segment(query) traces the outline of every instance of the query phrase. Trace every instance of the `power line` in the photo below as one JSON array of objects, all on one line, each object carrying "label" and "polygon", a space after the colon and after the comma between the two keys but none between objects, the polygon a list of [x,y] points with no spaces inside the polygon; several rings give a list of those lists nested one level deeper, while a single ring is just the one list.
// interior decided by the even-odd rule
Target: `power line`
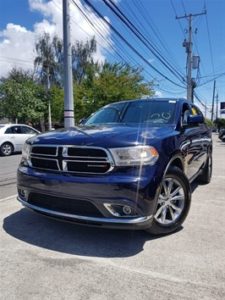
[{"label": "power line", "polygon": [[187,15],[186,9],[185,8],[184,1],[183,0],[182,1],[181,0],[182,6],[184,10],[185,15]]},{"label": "power line", "polygon": [[101,13],[87,0],[84,0],[84,1],[95,13],[96,14],[109,26],[111,30],[115,32],[126,45],[140,58],[149,66],[156,72],[167,80],[173,84],[182,88],[185,88],[179,84],[178,84],[169,78],[160,71],[155,67],[141,54],[122,36],[118,30],[114,28],[114,27],[109,21],[105,19]]},{"label": "power line", "polygon": [[131,31],[150,51],[169,71],[183,83],[186,80],[182,77],[184,76],[178,72],[160,53],[153,44],[149,42],[149,41],[138,29],[125,15],[119,8],[112,0],[103,0],[103,1],[116,15]]},{"label": "power line", "polygon": [[[81,8],[81,7],[73,0],[72,1],[74,4],[82,14],[87,22],[96,30],[97,30],[97,31],[104,39],[104,36],[99,31],[96,27],[94,23],[90,19],[87,15]],[[123,61],[127,64],[129,64],[130,60],[129,62],[121,56],[112,43],[109,43],[110,47],[116,51],[122,60]],[[148,73],[153,79],[153,77],[146,69],[146,73]],[[139,64],[136,60],[136,62],[139,68],[140,66]],[[106,47],[106,49],[110,54],[110,52]],[[128,55],[129,57],[129,54]]]},{"label": "power line", "polygon": [[[180,29],[182,33],[182,34],[185,38],[185,30],[184,30],[180,20],[178,18],[178,23],[180,27]],[[177,19],[177,12],[175,6],[173,2],[173,0],[170,0],[170,4],[171,4],[173,11],[174,9],[175,16]]]},{"label": "power line", "polygon": [[20,59],[18,58],[14,58],[10,57],[0,56],[0,60],[1,62],[6,63],[8,60],[8,62],[12,62],[13,64],[13,62],[17,63],[21,65],[26,64],[32,65],[33,67],[33,63],[31,61],[27,60]]},{"label": "power line", "polygon": [[[86,21],[87,22],[93,27],[95,33],[101,40],[105,41],[108,46],[109,44],[110,49],[113,49],[115,53],[121,60],[127,64],[129,64],[133,65],[133,63],[131,63],[131,60],[137,65],[139,66],[139,63],[132,57],[131,57],[129,53],[124,54],[124,49],[121,48],[118,40],[117,47],[121,50],[122,54],[119,53],[112,42],[108,39],[105,38],[101,31],[105,29],[97,22],[95,23],[99,26],[98,27],[92,22],[91,21],[82,9],[75,3],[74,3],[77,8],[79,9]],[[116,59],[118,58],[103,44],[98,41],[96,41],[108,54]],[[79,23],[74,20],[71,15],[71,21],[77,26],[86,34],[90,37],[93,37],[93,35],[92,35],[81,27]],[[54,1],[53,3],[57,9],[62,10]],[[147,72],[151,77],[153,76],[151,74]],[[105,24],[103,23],[102,23],[103,25]],[[125,57],[125,58],[123,57],[124,55]],[[136,65],[132,66],[135,67],[135,66]]]},{"label": "power line", "polygon": [[225,76],[225,72],[220,74],[219,75],[214,77],[214,78],[204,82],[201,84],[197,86],[202,86],[207,84],[223,76]]},{"label": "power line", "polygon": [[198,101],[204,108],[208,110],[208,108],[206,104],[202,102],[202,101],[195,91],[194,90],[194,95],[195,97]]},{"label": "power line", "polygon": [[[209,44],[210,54],[211,61],[213,73],[215,73],[214,63],[213,56],[212,46],[210,33],[209,28],[209,26],[207,14],[206,13],[205,19],[206,17],[206,25],[208,37]],[[205,11],[206,9],[206,4],[204,1]]]},{"label": "power line", "polygon": [[[162,47],[162,51],[163,50],[167,53],[174,63],[177,69],[181,70],[180,66],[176,63],[175,64],[175,59],[173,54],[170,50],[161,33],[159,30],[151,17],[150,12],[147,11],[148,8],[143,5],[142,1],[138,2],[134,0],[132,0],[132,2],[137,9],[141,17],[140,19],[143,19],[152,31],[154,35],[159,42]],[[152,40],[152,37],[150,37],[148,32],[147,36],[149,37],[149,40]],[[134,20],[136,20],[138,19],[135,14]],[[140,28],[144,28],[144,24],[143,26]],[[182,72],[183,71],[179,72],[182,73]],[[144,19],[143,17],[144,15]]]},{"label": "power line", "polygon": [[[127,60],[122,57],[122,56],[117,50],[112,43],[108,40],[102,35],[101,30],[100,32],[96,26],[92,28],[94,29],[96,35],[103,41],[104,41],[109,45],[111,49],[113,49],[118,57],[123,61],[127,63]],[[71,15],[71,17],[70,20],[77,26],[81,29],[80,30],[90,37],[93,37],[93,35],[92,35],[81,27],[80,24],[73,19]],[[99,42],[98,42],[107,53],[108,51],[108,54],[116,59],[116,56],[105,46]],[[85,18],[86,22],[90,23],[88,18],[86,14],[83,11],[82,14]],[[56,6],[55,7],[61,11],[62,11],[61,7],[60,7],[54,2],[52,3]],[[78,7],[79,6],[74,3],[77,7],[79,9]],[[129,57],[129,54],[127,54],[126,59],[128,55]],[[85,15],[85,16],[83,15],[84,13]]]}]

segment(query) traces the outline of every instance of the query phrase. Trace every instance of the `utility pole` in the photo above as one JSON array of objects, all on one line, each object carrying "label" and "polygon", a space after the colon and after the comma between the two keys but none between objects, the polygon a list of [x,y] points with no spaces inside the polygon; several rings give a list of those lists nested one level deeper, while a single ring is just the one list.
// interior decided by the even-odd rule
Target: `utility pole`
[{"label": "utility pole", "polygon": [[218,107],[219,99],[218,94],[217,92],[216,99],[216,121],[218,118]]},{"label": "utility pole", "polygon": [[212,105],[211,118],[212,123],[214,119],[214,109],[215,95],[216,81],[217,80],[214,80],[213,89]]},{"label": "utility pole", "polygon": [[72,54],[71,50],[70,29],[70,17],[69,0],[62,0],[63,4],[63,34],[64,56],[64,127],[67,128],[74,126],[74,113],[73,92],[73,87],[72,66]]},{"label": "utility pole", "polygon": [[47,93],[48,97],[48,127],[49,131],[52,130],[52,126],[51,113],[51,102],[49,93],[50,89],[50,75],[49,66],[47,66],[47,91],[48,95]]},{"label": "utility pole", "polygon": [[204,12],[200,13],[192,14],[181,16],[180,17],[176,16],[176,19],[181,19],[186,18],[188,21],[188,41],[185,39],[182,46],[186,48],[187,58],[187,99],[192,101],[193,103],[193,91],[196,86],[196,84],[193,78],[192,77],[192,69],[193,65],[192,48],[193,45],[192,40],[192,21],[193,17],[199,16],[205,14],[206,14],[206,9]]}]

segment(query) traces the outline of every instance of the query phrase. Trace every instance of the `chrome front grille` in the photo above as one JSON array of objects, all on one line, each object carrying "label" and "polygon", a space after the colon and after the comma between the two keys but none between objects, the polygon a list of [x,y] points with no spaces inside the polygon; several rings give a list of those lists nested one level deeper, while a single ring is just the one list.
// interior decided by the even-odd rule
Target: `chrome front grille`
[{"label": "chrome front grille", "polygon": [[31,150],[30,163],[33,168],[41,169],[45,170],[62,172],[73,173],[101,174],[104,174],[112,170],[113,166],[113,161],[110,154],[106,149],[98,147],[76,146],[69,146],[65,145],[61,146],[55,145],[33,145]]}]

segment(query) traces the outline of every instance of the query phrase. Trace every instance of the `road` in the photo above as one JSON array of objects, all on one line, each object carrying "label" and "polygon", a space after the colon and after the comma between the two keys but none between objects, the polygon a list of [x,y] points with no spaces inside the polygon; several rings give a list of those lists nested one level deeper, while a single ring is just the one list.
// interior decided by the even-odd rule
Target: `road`
[{"label": "road", "polygon": [[17,191],[16,188],[16,170],[21,158],[21,154],[17,154],[7,157],[0,156],[0,198],[4,198],[8,196],[15,195]]},{"label": "road", "polygon": [[[182,229],[174,234],[158,238],[149,235],[144,232],[107,230],[83,227],[72,224],[56,221],[34,213],[21,207],[14,197],[7,197],[15,193],[15,185],[9,183],[10,190],[5,190],[6,199],[2,195],[1,185],[0,215],[2,226],[0,233],[0,299],[58,299],[92,300],[119,299],[129,300],[189,299],[225,299],[225,197],[225,145],[215,138],[214,145],[214,169],[212,181],[209,185],[198,185],[193,194],[191,210],[187,219]],[[14,156],[10,158],[0,158],[1,174],[1,182],[5,180],[4,175],[11,180],[15,179],[14,170],[20,156]],[[10,160],[14,166],[9,168]]]}]

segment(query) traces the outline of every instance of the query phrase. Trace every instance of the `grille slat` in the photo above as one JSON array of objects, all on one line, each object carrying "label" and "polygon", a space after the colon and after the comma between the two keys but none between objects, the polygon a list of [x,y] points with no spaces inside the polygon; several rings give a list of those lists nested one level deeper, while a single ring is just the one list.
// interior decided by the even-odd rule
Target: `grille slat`
[{"label": "grille slat", "polygon": [[61,146],[55,145],[49,146],[43,145],[33,145],[31,152],[31,159],[30,159],[32,167],[39,169],[43,169],[51,171],[67,172],[71,173],[104,174],[112,170],[113,166],[112,160],[110,154],[105,149],[101,148],[90,147],[68,146],[65,145]]},{"label": "grille slat", "polygon": [[31,157],[31,161],[32,165],[34,168],[38,168],[52,170],[59,170],[58,164],[57,160],[39,158],[35,157]]}]

